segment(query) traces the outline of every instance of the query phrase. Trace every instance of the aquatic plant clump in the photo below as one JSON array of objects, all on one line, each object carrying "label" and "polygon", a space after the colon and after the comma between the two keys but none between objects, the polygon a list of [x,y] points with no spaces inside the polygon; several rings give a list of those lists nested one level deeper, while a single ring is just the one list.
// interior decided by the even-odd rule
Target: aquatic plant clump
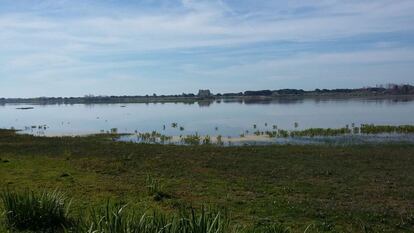
[{"label": "aquatic plant clump", "polygon": [[293,137],[302,137],[307,136],[311,137],[318,136],[334,136],[350,134],[352,133],[352,130],[348,128],[330,129],[332,128],[323,129],[325,128],[310,128],[312,129],[308,129],[300,131],[294,131],[290,132],[290,135]]},{"label": "aquatic plant clump", "polygon": [[[181,134],[180,137],[168,136],[155,131],[148,133],[136,133],[138,142],[142,143],[161,144],[201,145],[231,145],[235,142],[237,144],[241,142],[246,143],[269,139],[307,138],[322,137],[327,138],[332,137],[343,136],[387,134],[401,134],[401,135],[414,133],[414,125],[409,125],[391,126],[383,125],[363,124],[359,127],[353,123],[341,128],[312,128],[300,130],[287,130],[279,128],[275,125],[272,126],[273,130],[262,131],[258,129],[253,131],[245,130],[235,138],[228,136],[223,137],[222,135],[213,136],[207,135],[202,136],[197,133],[188,135]],[[270,144],[272,141],[268,141]]]},{"label": "aquatic plant clump", "polygon": [[173,138],[174,137],[170,136],[164,135],[155,131],[154,131],[150,133],[138,133],[137,136],[138,142],[145,143],[159,143],[163,144],[170,143]]},{"label": "aquatic plant clump", "polygon": [[372,134],[391,133],[398,133],[403,134],[410,133],[414,133],[414,125],[403,125],[397,126],[383,125],[363,124],[360,128],[360,132],[366,134]]},{"label": "aquatic plant clump", "polygon": [[182,143],[189,145],[199,145],[201,141],[201,137],[197,134],[193,134],[195,135],[188,135],[184,137],[181,139]]},{"label": "aquatic plant clump", "polygon": [[[264,134],[271,138],[277,138],[300,137],[318,137],[316,136],[326,137],[346,135],[372,134],[394,133],[401,134],[407,134],[414,133],[414,125],[389,126],[373,125],[362,124],[361,127],[357,127],[353,123],[351,127],[347,126],[342,128],[313,128],[301,130],[296,130],[290,131],[281,129],[272,131],[265,131]],[[263,132],[258,130],[253,133],[257,136],[263,135]]]}]

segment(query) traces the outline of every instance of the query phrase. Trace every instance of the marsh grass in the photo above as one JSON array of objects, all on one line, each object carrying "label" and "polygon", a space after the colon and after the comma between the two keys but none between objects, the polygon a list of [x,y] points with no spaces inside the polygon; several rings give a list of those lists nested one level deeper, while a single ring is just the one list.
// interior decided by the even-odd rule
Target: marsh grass
[{"label": "marsh grass", "polygon": [[146,187],[149,194],[152,195],[156,193],[161,191],[162,187],[159,181],[151,176],[152,175],[147,175],[146,180]]},{"label": "marsh grass", "polygon": [[311,137],[320,136],[334,136],[350,134],[353,132],[348,128],[346,127],[344,128],[335,129],[327,128],[328,129],[320,128],[314,128],[298,131],[291,131],[290,135],[293,137],[302,137],[307,136]]},{"label": "marsh grass", "polygon": [[6,225],[12,229],[51,232],[55,232],[66,227],[71,227],[72,221],[69,217],[70,202],[62,193],[58,191],[38,193],[27,191],[17,192],[7,189],[2,191],[0,196],[4,207],[4,213]]},{"label": "marsh grass", "polygon": [[385,125],[380,125],[366,124],[362,124],[360,128],[360,132],[366,134],[371,134],[390,133],[398,133],[403,134],[410,133],[414,133],[414,125],[401,125],[397,126]]},{"label": "marsh grass", "polygon": [[189,135],[185,136],[181,139],[182,143],[189,145],[200,145],[201,139],[201,137],[197,134],[193,134],[195,135]]},{"label": "marsh grass", "polygon": [[89,216],[80,224],[75,228],[66,232],[93,233],[222,233],[229,232],[229,222],[227,216],[221,212],[215,212],[203,207],[198,212],[194,209],[189,210],[182,210],[179,214],[169,215],[155,211],[150,211],[146,212],[136,208],[131,208],[127,205],[121,205],[108,202],[105,207],[92,209]]},{"label": "marsh grass", "polygon": [[279,224],[271,224],[270,226],[266,226],[262,229],[256,230],[256,232],[265,233],[289,233],[291,232],[290,228],[287,227],[282,224],[278,223]]},{"label": "marsh grass", "polygon": [[205,145],[210,145],[212,142],[211,137],[208,135],[206,135],[203,139],[202,143]]},{"label": "marsh grass", "polygon": [[[70,217],[81,216],[86,225],[90,227],[89,210],[106,204],[101,201],[115,198],[124,204],[129,203],[122,212],[134,212],[137,217],[144,210],[135,206],[149,206],[167,211],[169,218],[182,206],[199,206],[205,203],[230,209],[235,218],[231,219],[232,227],[239,224],[242,229],[271,223],[280,220],[294,232],[303,232],[309,224],[314,224],[306,233],[320,232],[332,228],[329,232],[364,232],[360,222],[364,222],[364,229],[373,232],[412,232],[414,223],[412,211],[413,175],[412,144],[387,144],[348,146],[287,145],[234,147],[194,146],[166,146],[113,142],[106,139],[111,135],[98,135],[87,137],[53,137],[47,138],[16,134],[0,130],[1,154],[2,160],[9,160],[8,164],[0,161],[0,187],[10,186],[22,190],[22,184],[39,193],[39,187],[61,187],[76,197]],[[162,202],[154,202],[147,193],[143,171],[151,171],[174,197]],[[0,202],[0,224],[6,221],[4,205]],[[75,184],[59,177],[65,171],[75,179]],[[13,231],[0,226],[0,233]],[[123,169],[125,172],[107,173],[115,169]],[[329,199],[329,205],[321,204],[321,197],[324,201]],[[375,190],[375,195],[361,195],[361,193],[370,194]],[[262,232],[258,230],[244,232]],[[153,212],[146,212],[148,217]],[[199,215],[199,207],[195,210]],[[384,213],[385,208],[390,212]]]},{"label": "marsh grass", "polygon": [[[40,195],[30,191],[20,192],[6,190],[1,193],[1,199],[5,207],[6,225],[8,227],[0,230],[7,232],[10,230],[24,232],[28,231],[37,232],[108,233],[222,233],[229,232],[229,221],[226,212],[219,211],[203,207],[199,210],[191,209],[183,209],[177,214],[168,215],[157,211],[144,211],[140,208],[136,208],[107,201],[105,206],[92,208],[84,213],[75,220],[69,217],[69,210],[70,206],[62,193],[56,191],[52,192],[44,192]],[[158,183],[151,179],[151,184]],[[151,187],[151,191],[159,191]]]},{"label": "marsh grass", "polygon": [[149,195],[152,196],[155,201],[162,201],[163,199],[167,199],[171,198],[171,194],[170,196],[166,191],[165,193],[163,186],[159,180],[150,175],[147,175],[146,182],[146,187]]},{"label": "marsh grass", "polygon": [[156,131],[152,131],[151,133],[138,133],[137,136],[138,141],[144,143],[159,143],[163,144],[170,143],[172,139],[172,136],[168,136],[160,133]]},{"label": "marsh grass", "polygon": [[[267,130],[263,131],[258,129],[256,124],[253,125],[254,131],[245,130],[239,137],[241,139],[250,136],[257,136],[255,137],[266,136],[269,138],[280,138],[327,137],[363,135],[388,134],[410,134],[414,133],[414,125],[404,125],[396,126],[363,124],[359,127],[355,126],[355,122],[342,128],[311,128],[300,130],[299,129],[289,130],[280,129],[276,125],[272,125],[273,130]],[[231,136],[227,136],[228,141],[222,141],[222,135],[215,136],[216,140],[212,140],[211,135],[199,135],[198,133],[187,135],[180,134],[179,139],[177,139],[172,136],[168,136],[155,131],[145,133],[136,133],[137,138],[137,142],[141,143],[158,144],[168,144],[191,145],[216,145],[221,146],[225,144],[231,145]],[[177,127],[180,131],[184,131],[184,127],[176,125],[176,123],[173,123],[173,127]],[[299,127],[299,123],[295,122],[294,124],[295,128]],[[265,126],[269,126],[266,122]],[[251,141],[255,141],[254,137]]]}]

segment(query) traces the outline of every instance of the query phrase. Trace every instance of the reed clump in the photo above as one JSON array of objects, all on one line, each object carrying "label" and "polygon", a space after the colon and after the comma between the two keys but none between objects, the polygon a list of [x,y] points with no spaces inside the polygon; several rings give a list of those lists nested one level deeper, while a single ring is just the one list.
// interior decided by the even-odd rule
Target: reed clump
[{"label": "reed clump", "polygon": [[171,141],[173,138],[172,136],[168,136],[155,131],[150,132],[152,133],[138,133],[137,136],[138,141],[144,143],[159,143],[163,144],[171,142]]},{"label": "reed clump", "polygon": [[224,233],[229,232],[229,222],[227,217],[220,212],[210,211],[203,207],[197,212],[194,208],[189,211],[182,210],[180,214],[172,215],[168,215],[155,211],[146,212],[135,208],[130,208],[126,205],[107,203],[107,205],[101,208],[92,209],[90,215],[80,224],[70,232],[82,233],[86,232],[91,233],[162,233]]},{"label": "reed clump", "polygon": [[334,136],[350,134],[352,133],[352,130],[346,127],[344,128],[335,129],[327,128],[312,128],[304,130],[298,131],[294,131],[290,132],[290,135],[293,137],[302,137],[309,136],[307,137],[324,136]]},{"label": "reed clump", "polygon": [[21,192],[7,190],[2,192],[1,197],[5,210],[6,224],[6,228],[12,232],[18,231],[23,232],[29,231],[36,232],[97,233],[225,233],[230,232],[230,221],[225,211],[220,211],[203,207],[197,210],[193,208],[181,210],[178,214],[173,214],[169,215],[156,211],[146,211],[136,207],[130,207],[127,205],[122,205],[108,201],[105,206],[92,208],[76,218],[69,217],[69,205],[66,198],[59,192],[45,192],[38,194],[29,191]]},{"label": "reed clump", "polygon": [[70,201],[59,191],[36,193],[29,191],[16,192],[7,189],[1,193],[0,197],[3,204],[4,210],[5,222],[11,229],[36,231],[45,232],[56,232],[65,228],[71,227],[73,223],[72,219],[69,217]]},{"label": "reed clump", "polygon": [[[364,135],[387,134],[410,134],[414,133],[414,125],[400,125],[398,126],[384,125],[363,124],[358,127],[353,123],[341,128],[310,128],[301,130],[299,129],[289,130],[279,129],[276,125],[272,125],[273,131],[270,127],[265,131],[258,130],[256,124],[253,125],[254,131],[245,130],[240,136],[240,138],[244,138],[250,135],[253,135],[258,137],[262,136],[266,136],[270,138],[283,138],[306,137],[329,137],[353,135]],[[216,140],[215,143],[209,135],[201,136],[197,133],[188,135],[180,135],[179,140],[174,140],[174,137],[165,135],[155,131],[148,133],[137,133],[138,141],[144,143],[150,143],[155,144],[159,143],[164,144],[168,143],[188,145],[225,145],[221,135],[216,136]],[[295,128],[299,127],[299,123],[295,122]],[[180,130],[182,131],[185,129],[180,126]],[[228,142],[230,142],[230,136],[228,136]]]},{"label": "reed clump", "polygon": [[366,124],[362,124],[360,128],[360,132],[366,134],[372,134],[391,133],[398,133],[403,134],[410,133],[414,133],[414,125],[401,125],[397,126],[385,125],[380,125]]},{"label": "reed clump", "polygon": [[212,142],[211,137],[208,135],[206,135],[203,139],[203,144],[206,145],[210,145]]},{"label": "reed clump", "polygon": [[195,135],[189,135],[185,136],[181,139],[182,143],[189,145],[200,145],[201,139],[201,137],[197,134],[193,134]]},{"label": "reed clump", "polygon": [[146,182],[146,187],[149,195],[152,196],[155,201],[161,201],[164,199],[166,199],[171,198],[171,195],[164,191],[164,189],[160,181],[152,176],[151,175],[147,175]]}]

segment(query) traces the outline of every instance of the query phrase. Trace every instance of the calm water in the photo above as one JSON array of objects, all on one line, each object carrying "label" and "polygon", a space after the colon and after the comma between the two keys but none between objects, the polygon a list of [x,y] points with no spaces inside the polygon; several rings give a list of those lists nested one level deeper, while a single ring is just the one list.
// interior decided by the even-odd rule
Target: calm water
[{"label": "calm water", "polygon": [[[0,106],[0,128],[12,128],[21,129],[25,132],[40,135],[80,135],[96,133],[117,128],[119,133],[148,132],[155,130],[167,135],[193,134],[208,135],[238,136],[246,130],[254,130],[252,125],[256,124],[258,130],[272,129],[273,124],[282,129],[294,129],[294,123],[298,122],[298,129],[318,127],[327,128],[337,128],[353,124],[380,124],[391,125],[414,124],[414,101],[410,99],[366,99],[326,100],[303,99],[299,100],[245,103],[241,102],[221,102],[186,104],[182,103],[149,104],[141,103],[134,104],[56,105],[6,105]],[[179,127],[175,128],[170,127],[174,121],[185,129],[181,132]],[[39,125],[47,125],[46,129],[31,128]],[[19,107],[32,107],[35,109],[20,110]],[[165,131],[162,125],[166,126]]]}]

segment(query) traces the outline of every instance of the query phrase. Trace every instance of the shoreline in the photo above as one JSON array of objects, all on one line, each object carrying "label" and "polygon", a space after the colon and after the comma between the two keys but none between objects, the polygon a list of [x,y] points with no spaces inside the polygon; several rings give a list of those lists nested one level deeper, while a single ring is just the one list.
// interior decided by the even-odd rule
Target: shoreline
[{"label": "shoreline", "polygon": [[237,147],[242,146],[261,146],[284,145],[335,145],[348,146],[378,144],[384,143],[393,144],[397,143],[404,144],[414,144],[414,133],[357,133],[359,134],[352,133],[336,135],[316,135],[312,136],[308,135],[298,136],[280,136],[272,137],[265,134],[258,135],[250,134],[241,136],[231,137],[216,135],[198,135],[195,140],[193,135],[164,135],[160,134],[156,136],[150,136],[146,138],[141,137],[140,134],[132,133],[105,133],[57,134],[35,134],[18,129],[14,130],[0,129],[0,130],[14,132],[16,135],[37,137],[50,139],[59,138],[91,138],[95,137],[106,138],[113,141],[120,142],[140,144],[167,145],[192,146],[203,146],[207,145],[223,147],[233,146]]}]

